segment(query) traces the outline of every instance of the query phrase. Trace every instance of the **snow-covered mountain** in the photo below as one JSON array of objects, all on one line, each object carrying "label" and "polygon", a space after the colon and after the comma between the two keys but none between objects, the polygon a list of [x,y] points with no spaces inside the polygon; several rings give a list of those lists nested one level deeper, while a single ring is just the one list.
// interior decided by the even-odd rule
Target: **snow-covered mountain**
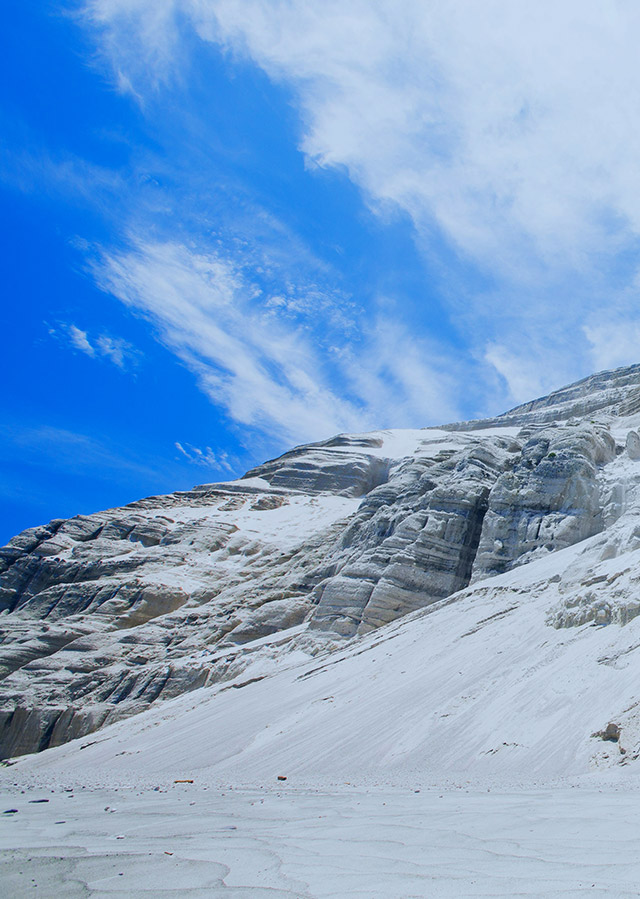
[{"label": "snow-covered mountain", "polygon": [[638,895],[640,724],[640,366],[595,376],[495,419],[420,430],[347,435],[296,449],[231,483],[212,485],[26,531],[3,549],[1,648],[4,754],[30,753],[0,765],[0,883],[8,896],[85,897],[199,896],[242,899],[410,899],[414,897],[633,897]]},{"label": "snow-covered mountain", "polygon": [[[0,580],[0,723],[4,758],[57,746],[154,706],[156,710],[104,732],[86,752],[132,771],[139,756],[114,759],[124,732],[151,770],[162,770],[176,727],[191,734],[187,765],[264,774],[282,767],[300,774],[429,767],[433,771],[580,773],[596,766],[633,764],[640,749],[640,681],[628,675],[638,663],[640,596],[640,365],[593,376],[491,420],[457,423],[438,428],[345,435],[295,449],[232,482],[208,485],[24,531],[0,551],[3,570]],[[591,736],[616,723],[616,742]]]}]

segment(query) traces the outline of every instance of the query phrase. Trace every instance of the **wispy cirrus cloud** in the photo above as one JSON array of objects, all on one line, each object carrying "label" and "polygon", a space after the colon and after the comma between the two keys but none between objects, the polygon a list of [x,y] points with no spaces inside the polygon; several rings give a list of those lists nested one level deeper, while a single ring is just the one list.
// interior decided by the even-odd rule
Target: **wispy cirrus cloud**
[{"label": "wispy cirrus cloud", "polygon": [[[165,0],[161,3],[93,0],[85,7],[124,90],[130,83],[139,92],[177,76],[188,42],[195,37],[258,65],[275,81],[286,85],[295,98],[301,119],[300,148],[312,165],[346,171],[378,214],[397,207],[412,217],[418,247],[431,260],[447,244],[443,297],[466,342],[465,353],[489,366],[507,383],[513,400],[523,400],[535,385],[537,394],[610,359],[582,327],[606,319],[606,306],[614,304],[623,320],[638,323],[637,291],[628,289],[640,235],[639,130],[636,126],[640,81],[636,50],[640,35],[640,9],[630,0],[610,5],[570,0],[564,3],[493,0],[480,4],[467,0],[405,1],[328,0],[320,5],[302,0]],[[631,344],[614,358],[632,362],[638,353]]]},{"label": "wispy cirrus cloud", "polygon": [[121,174],[109,168],[92,163],[69,151],[52,151],[41,148],[36,152],[31,148],[39,143],[34,135],[28,134],[29,150],[24,146],[19,150],[0,140],[0,180],[5,186],[27,193],[59,197],[79,203],[94,205],[122,191],[124,182]]},{"label": "wispy cirrus cloud", "polygon": [[156,467],[127,453],[127,448],[110,445],[90,435],[50,425],[29,426],[22,423],[10,423],[0,426],[4,456],[9,458],[18,450],[23,464],[45,469],[50,468],[63,473],[94,472],[99,471],[102,478],[107,480],[116,473],[151,480],[157,473]]},{"label": "wispy cirrus cloud", "polygon": [[72,323],[61,323],[54,327],[49,327],[48,332],[50,336],[65,344],[74,350],[79,351],[92,358],[108,360],[122,370],[130,368],[139,361],[140,353],[126,340],[103,333],[95,335],[78,327]]},{"label": "wispy cirrus cloud", "polygon": [[121,91],[130,93],[142,102],[143,98],[142,91],[150,85],[155,89],[176,71],[178,61],[176,57],[179,39],[180,4],[173,0],[93,0],[89,0],[79,8],[76,14],[102,32],[100,52],[109,62],[113,70],[117,86]]},{"label": "wispy cirrus cloud", "polygon": [[290,442],[317,439],[336,432],[395,425],[400,426],[455,418],[458,408],[455,398],[460,373],[454,359],[442,353],[438,356],[391,321],[373,318],[368,331],[362,331],[357,351],[348,336],[323,350],[305,327],[295,327],[286,317],[280,320],[229,260],[210,252],[201,253],[177,243],[139,243],[133,250],[106,254],[94,262],[93,271],[100,286],[152,323],[162,343],[171,349],[196,376],[203,391],[236,422]]},{"label": "wispy cirrus cloud", "polygon": [[219,471],[225,471],[228,473],[234,473],[238,467],[237,460],[230,459],[229,454],[224,451],[215,452],[212,448],[208,446],[201,448],[192,445],[188,443],[183,443],[176,441],[174,445],[182,457],[191,463],[201,467]]},{"label": "wispy cirrus cloud", "polygon": [[265,429],[275,427],[285,438],[328,432],[350,418],[348,404],[338,402],[319,387],[321,362],[303,335],[281,328],[252,304],[253,291],[229,263],[213,254],[195,253],[180,244],[140,244],[131,252],[106,255],[95,267],[96,278],[103,288],[149,319],[156,329],[159,337],[196,375],[203,390],[237,422]]}]

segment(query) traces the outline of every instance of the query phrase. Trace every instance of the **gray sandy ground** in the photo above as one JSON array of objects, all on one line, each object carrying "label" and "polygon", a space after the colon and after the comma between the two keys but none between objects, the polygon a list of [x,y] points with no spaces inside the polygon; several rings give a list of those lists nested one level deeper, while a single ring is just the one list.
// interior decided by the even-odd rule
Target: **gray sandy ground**
[{"label": "gray sandy ground", "polygon": [[0,880],[2,895],[16,897],[106,897],[120,899],[149,896],[236,899],[303,899],[446,897],[551,897],[635,897],[640,895],[640,806],[637,789],[614,790],[580,785],[507,791],[467,786],[446,789],[345,785],[316,788],[289,785],[245,788],[165,784],[160,790],[123,788],[4,791],[3,807],[19,809],[0,818]]}]

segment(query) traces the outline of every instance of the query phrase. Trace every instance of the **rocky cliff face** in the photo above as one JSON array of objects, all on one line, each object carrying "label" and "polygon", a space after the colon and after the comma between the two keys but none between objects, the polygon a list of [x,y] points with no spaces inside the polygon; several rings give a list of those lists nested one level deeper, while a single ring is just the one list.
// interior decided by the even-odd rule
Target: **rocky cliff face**
[{"label": "rocky cliff face", "polygon": [[[0,747],[4,757],[63,743],[153,703],[215,682],[236,679],[250,659],[268,673],[284,653],[323,653],[405,614],[447,598],[468,586],[601,533],[603,554],[615,555],[618,544],[635,539],[636,496],[640,479],[640,365],[593,376],[492,420],[459,423],[441,428],[341,436],[296,449],[257,468],[238,481],[142,500],[126,507],[50,523],[21,533],[0,551]],[[625,623],[636,607],[622,595],[616,609],[600,610],[597,595],[579,588],[550,611],[549,626],[571,626],[604,617]]]}]

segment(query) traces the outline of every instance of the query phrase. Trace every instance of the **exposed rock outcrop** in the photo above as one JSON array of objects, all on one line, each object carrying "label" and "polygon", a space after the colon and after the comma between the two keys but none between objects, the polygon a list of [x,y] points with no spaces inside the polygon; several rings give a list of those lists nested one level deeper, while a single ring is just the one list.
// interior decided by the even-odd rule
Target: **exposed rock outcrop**
[{"label": "exposed rock outcrop", "polygon": [[499,474],[511,463],[507,447],[515,444],[502,438],[488,438],[485,442],[475,439],[456,449],[447,449],[433,456],[434,443],[417,448],[412,458],[401,463],[392,472],[387,484],[370,492],[329,558],[336,573],[324,580],[313,592],[318,605],[313,627],[331,629],[348,636],[375,628],[395,618],[445,597],[468,584],[481,533],[491,488]]},{"label": "exposed rock outcrop", "polygon": [[635,460],[640,459],[640,436],[637,431],[631,430],[627,435],[625,443],[625,448],[630,459]]},{"label": "exposed rock outcrop", "polygon": [[[517,562],[522,563],[544,552],[565,548],[602,530],[602,508],[597,468],[614,460],[616,456],[614,439],[605,427],[592,425],[547,428],[534,432],[529,436],[515,465],[494,483],[473,572],[474,580],[505,572]],[[525,430],[520,437],[528,436]]]},{"label": "exposed rock outcrop", "polygon": [[159,698],[168,698],[239,672],[243,664],[234,647],[298,626],[314,609],[307,596],[318,581],[314,573],[333,541],[333,528],[354,510],[358,501],[336,497],[284,496],[258,492],[248,483],[245,490],[207,489],[140,501],[127,508],[59,522],[18,536],[5,548],[0,621],[0,731],[3,756],[33,751],[87,734],[102,724],[139,710]]},{"label": "exposed rock outcrop", "polygon": [[382,439],[374,435],[340,435],[332,440],[310,446],[299,447],[248,472],[244,478],[262,478],[272,486],[300,490],[308,494],[329,492],[337,495],[362,496],[388,479],[390,460],[363,453],[344,451],[340,448],[349,446],[376,447],[382,446]]}]

